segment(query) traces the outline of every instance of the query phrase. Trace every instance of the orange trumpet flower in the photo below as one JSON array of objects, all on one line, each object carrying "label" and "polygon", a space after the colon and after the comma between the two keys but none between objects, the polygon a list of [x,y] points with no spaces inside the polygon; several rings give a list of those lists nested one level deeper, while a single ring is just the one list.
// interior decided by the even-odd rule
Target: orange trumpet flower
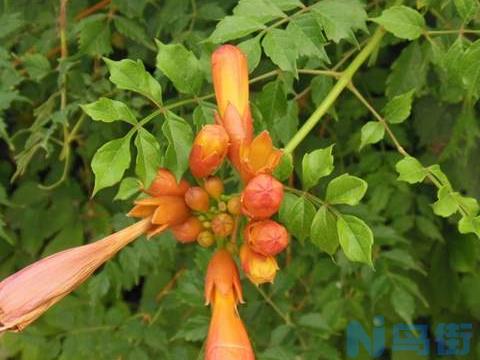
[{"label": "orange trumpet flower", "polygon": [[247,182],[258,174],[272,174],[274,170],[279,163],[282,155],[282,151],[277,149],[273,145],[272,140],[268,132],[269,131],[262,131],[250,144],[243,143],[240,149],[240,172],[244,181]]},{"label": "orange trumpet flower", "polygon": [[150,219],[146,218],[120,231],[93,243],[65,250],[42,259],[32,264],[3,280],[0,284],[0,332],[9,331],[18,331],[22,330],[81,284],[100,266],[115,255],[118,251],[147,231],[151,227]]},{"label": "orange trumpet flower", "polygon": [[213,256],[208,266],[205,284],[205,296],[207,305],[211,304],[213,309],[206,346],[205,360],[254,360],[255,358],[245,327],[237,312],[236,306],[239,302],[243,302],[241,286],[237,268],[229,252],[223,249],[216,252]]},{"label": "orange trumpet flower", "polygon": [[240,147],[242,143],[250,143],[253,137],[253,123],[250,111],[249,100],[248,62],[245,56],[240,49],[232,45],[223,45],[216,50],[212,55],[212,76],[219,114],[216,115],[216,122],[224,127],[230,138],[230,146],[228,154],[230,159],[236,168],[240,169],[239,156]]},{"label": "orange trumpet flower", "polygon": [[177,182],[175,176],[167,169],[162,168],[158,170],[156,175],[149,188],[145,192],[151,196],[171,195],[174,196],[183,196],[188,189],[190,185],[187,181],[183,179],[179,182]]}]

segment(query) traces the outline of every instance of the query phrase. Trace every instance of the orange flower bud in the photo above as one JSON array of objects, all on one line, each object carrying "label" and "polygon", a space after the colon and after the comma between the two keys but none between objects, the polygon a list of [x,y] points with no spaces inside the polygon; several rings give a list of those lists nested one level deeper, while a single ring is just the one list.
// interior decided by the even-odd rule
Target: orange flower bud
[{"label": "orange flower bud", "polygon": [[205,283],[205,293],[206,303],[212,305],[212,315],[205,350],[205,360],[235,360],[239,359],[246,360],[254,360],[255,358],[247,333],[242,321],[239,316],[236,308],[237,302],[243,302],[241,286],[238,271],[234,261],[229,252],[223,249],[216,252],[211,259],[207,269],[207,273]]},{"label": "orange flower bud", "polygon": [[194,242],[203,229],[201,221],[196,217],[190,216],[187,221],[182,224],[171,227],[171,229],[177,241],[183,243],[187,243]]},{"label": "orange flower bud", "polygon": [[196,186],[194,187],[190,187],[184,196],[186,204],[193,210],[198,211],[204,212],[208,211],[209,207],[209,196],[207,192],[201,187]]},{"label": "orange flower bud", "polygon": [[241,195],[242,211],[245,215],[255,219],[262,219],[270,217],[277,212],[283,199],[283,185],[270,175],[258,175],[251,180],[247,185]]},{"label": "orange flower bud", "polygon": [[213,176],[206,179],[204,184],[204,188],[210,196],[216,199],[219,199],[221,195],[222,195],[224,191],[224,188],[223,181],[218,177]]},{"label": "orange flower bud", "polygon": [[206,125],[197,134],[192,147],[189,160],[190,170],[195,177],[205,177],[210,175],[216,171],[223,161],[227,153],[229,144],[229,137],[224,128],[220,125]]},{"label": "orange flower bud", "polygon": [[178,184],[175,177],[168,169],[162,168],[158,170],[156,175],[151,185],[145,192],[151,196],[173,195],[176,196],[183,196],[189,187],[189,183],[185,180],[182,179]]},{"label": "orange flower bud", "polygon": [[227,206],[228,212],[233,215],[240,215],[241,213],[241,205],[240,196],[235,196],[228,200]]},{"label": "orange flower bud", "polygon": [[240,172],[244,181],[248,181],[258,174],[272,174],[274,170],[280,161],[283,152],[273,147],[272,139],[267,131],[262,131],[250,144],[246,143],[243,143],[240,148]]},{"label": "orange flower bud", "polygon": [[203,231],[198,235],[197,240],[200,246],[207,248],[211,246],[215,243],[215,240],[213,235],[212,232],[208,231]]},{"label": "orange flower bud", "polygon": [[275,256],[286,248],[289,242],[288,233],[284,226],[270,219],[252,222],[247,225],[244,231],[244,239],[252,250],[264,256]]},{"label": "orange flower bud", "polygon": [[243,270],[246,275],[253,284],[258,285],[269,282],[273,283],[276,273],[279,268],[277,262],[273,256],[264,256],[255,252],[249,248],[246,244],[243,244],[240,250],[240,257]]},{"label": "orange flower bud", "polygon": [[222,45],[213,52],[211,60],[212,64],[212,75],[215,93],[219,111],[221,117],[223,117],[229,103],[237,109],[239,113],[243,115],[249,103],[248,63],[246,57],[239,48],[232,45]]},{"label": "orange flower bud", "polygon": [[220,213],[214,217],[211,223],[212,231],[213,231],[215,235],[223,237],[228,236],[231,234],[234,228],[234,219],[229,215],[225,213]]}]

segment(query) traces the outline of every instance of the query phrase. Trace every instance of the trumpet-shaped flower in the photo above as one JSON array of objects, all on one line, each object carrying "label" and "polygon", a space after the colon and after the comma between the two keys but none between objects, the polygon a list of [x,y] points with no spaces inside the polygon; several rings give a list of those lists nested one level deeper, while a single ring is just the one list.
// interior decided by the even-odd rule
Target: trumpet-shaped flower
[{"label": "trumpet-shaped flower", "polygon": [[216,252],[213,256],[208,266],[205,284],[205,293],[206,303],[212,305],[212,316],[209,329],[205,353],[205,360],[254,360],[255,358],[245,327],[237,312],[236,306],[239,302],[243,302],[241,286],[237,268],[229,252],[223,249]]},{"label": "trumpet-shaped flower", "polygon": [[227,153],[229,144],[229,137],[224,128],[220,125],[206,125],[198,133],[194,141],[190,155],[189,162],[190,170],[195,177],[205,177],[213,174],[222,163]]},{"label": "trumpet-shaped flower", "polygon": [[248,245],[243,244],[240,250],[240,257],[243,271],[253,284],[258,285],[269,282],[273,283],[277,272],[279,268],[277,262],[273,256],[265,256],[261,255],[250,249]]},{"label": "trumpet-shaped flower", "polygon": [[0,332],[7,331],[18,331],[22,330],[81,284],[99,267],[129,243],[147,231],[152,226],[148,217],[120,231],[93,243],[65,250],[42,259],[32,264],[3,280],[0,284]]},{"label": "trumpet-shaped flower", "polygon": [[244,181],[248,182],[251,179],[257,175],[262,174],[272,174],[277,165],[278,165],[282,155],[282,151],[273,147],[272,139],[267,131],[263,131],[250,143],[242,143],[240,150],[240,172]]}]

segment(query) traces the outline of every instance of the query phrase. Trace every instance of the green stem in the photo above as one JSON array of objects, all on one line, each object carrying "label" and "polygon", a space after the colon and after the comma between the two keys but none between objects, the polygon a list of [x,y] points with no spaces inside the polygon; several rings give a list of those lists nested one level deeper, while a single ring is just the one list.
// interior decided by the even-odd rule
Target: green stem
[{"label": "green stem", "polygon": [[287,153],[292,153],[295,149],[309,133],[333,104],[341,93],[349,84],[353,76],[360,67],[377,47],[384,35],[384,31],[383,28],[379,27],[366,45],[354,59],[351,63],[340,76],[337,82],[323,101],[315,111],[293,137],[283,150]]}]

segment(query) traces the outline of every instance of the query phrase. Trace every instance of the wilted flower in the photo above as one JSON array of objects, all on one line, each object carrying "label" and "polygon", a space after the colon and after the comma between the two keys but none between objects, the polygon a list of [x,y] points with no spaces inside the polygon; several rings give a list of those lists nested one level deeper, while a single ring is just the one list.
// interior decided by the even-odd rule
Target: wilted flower
[{"label": "wilted flower", "polygon": [[273,256],[264,256],[255,252],[247,245],[243,244],[240,250],[240,256],[242,268],[244,272],[251,282],[258,286],[258,285],[269,282],[273,283],[276,273],[279,268],[277,262]]},{"label": "wilted flower", "polygon": [[179,225],[173,226],[171,228],[172,233],[173,233],[176,240],[182,243],[188,243],[196,241],[197,237],[203,230],[203,226],[201,222],[197,217],[191,216],[183,223]]},{"label": "wilted flower", "polygon": [[211,222],[211,227],[214,234],[222,237],[229,236],[232,232],[234,228],[234,220],[231,215],[224,213],[220,213],[213,218]]},{"label": "wilted flower", "polygon": [[249,102],[248,64],[245,56],[238,47],[230,45],[223,45],[216,50],[212,55],[212,75],[219,113],[216,117],[216,121],[224,127],[230,138],[229,157],[236,168],[239,169],[239,154],[241,143],[250,143],[253,137],[253,124],[250,111]]},{"label": "wilted flower", "polygon": [[245,327],[237,312],[236,306],[239,302],[243,302],[241,286],[237,268],[231,256],[225,249],[216,252],[211,259],[207,269],[207,273],[205,283],[205,292],[206,304],[212,304],[212,316],[209,329],[205,353],[205,360],[254,360],[255,358]]},{"label": "wilted flower", "polygon": [[180,182],[177,182],[175,176],[167,169],[162,168],[158,170],[156,175],[151,185],[145,192],[151,196],[173,195],[171,196],[183,196],[188,189],[189,185],[187,181],[182,179]]},{"label": "wilted flower", "polygon": [[289,242],[288,233],[284,226],[272,220],[268,219],[266,220],[254,221],[249,223],[245,228],[244,233],[244,238],[246,242],[253,251],[265,256],[275,256],[286,248]]},{"label": "wilted flower", "polygon": [[214,198],[215,199],[219,199],[222,194],[223,194],[224,190],[224,186],[223,182],[220,178],[215,176],[210,176],[212,177],[207,178],[204,183],[204,188],[210,196]]},{"label": "wilted flower", "polygon": [[282,151],[273,147],[272,139],[267,131],[262,131],[250,144],[243,143],[240,149],[240,172],[243,179],[247,182],[255,176],[261,174],[272,174],[281,159]]},{"label": "wilted flower", "polygon": [[220,125],[205,125],[198,133],[194,141],[190,155],[189,162],[190,170],[195,177],[205,177],[213,174],[222,163],[227,153],[229,144],[229,137],[224,128]]},{"label": "wilted flower", "polygon": [[196,186],[194,187],[190,187],[185,194],[184,198],[186,203],[190,209],[197,211],[206,212],[209,208],[209,194],[201,187]]},{"label": "wilted flower", "polygon": [[283,190],[283,186],[280,182],[270,175],[264,175],[259,175],[250,180],[242,193],[241,199],[242,205],[242,212],[249,217],[256,219],[264,219],[269,217],[277,212],[282,202],[284,193]]},{"label": "wilted flower", "polygon": [[22,330],[81,284],[99,267],[129,243],[147,231],[151,226],[150,219],[146,218],[120,231],[93,243],[65,250],[42,259],[32,264],[3,280],[0,284],[0,331],[18,331]]}]

